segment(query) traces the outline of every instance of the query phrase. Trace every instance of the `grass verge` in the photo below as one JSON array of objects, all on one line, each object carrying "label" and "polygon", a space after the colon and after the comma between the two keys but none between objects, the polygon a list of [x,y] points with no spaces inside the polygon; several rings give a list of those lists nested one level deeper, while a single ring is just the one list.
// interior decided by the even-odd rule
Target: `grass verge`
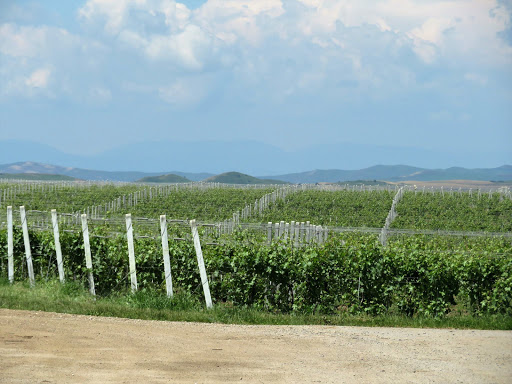
[{"label": "grass verge", "polygon": [[345,314],[333,315],[309,314],[289,314],[273,313],[253,308],[241,308],[222,303],[215,305],[213,309],[208,310],[199,302],[189,295],[177,294],[170,300],[164,295],[152,292],[125,293],[101,298],[94,298],[80,285],[73,283],[61,284],[57,281],[39,282],[34,288],[30,288],[27,283],[16,283],[12,285],[4,280],[0,280],[0,308],[42,311],[75,314],[151,320],[200,322],[238,324],[283,325],[321,325],[398,327],[512,330],[512,317],[501,315],[472,316],[465,314],[440,318],[410,317],[395,315],[374,316]]}]

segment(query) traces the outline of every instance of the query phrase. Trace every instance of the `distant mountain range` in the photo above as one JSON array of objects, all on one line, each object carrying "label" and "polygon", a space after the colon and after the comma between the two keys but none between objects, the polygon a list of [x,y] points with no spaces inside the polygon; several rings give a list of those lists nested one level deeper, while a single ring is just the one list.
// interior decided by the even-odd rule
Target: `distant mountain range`
[{"label": "distant mountain range", "polygon": [[[376,164],[411,164],[422,169],[442,169],[450,165],[475,168],[490,167],[503,164],[512,164],[512,152],[495,151],[491,153],[471,150],[463,152],[432,150],[419,147],[406,147],[349,143],[328,143],[290,150],[284,150],[275,146],[255,141],[205,141],[189,142],[163,141],[143,142],[116,147],[99,153],[94,152],[94,148],[90,148],[90,153],[82,155],[70,154],[44,144],[20,140],[2,140],[0,144],[0,164],[8,164],[28,161],[89,170],[126,172],[122,178],[131,180],[149,175],[159,175],[171,172],[181,176],[206,172],[207,175],[193,176],[193,180],[231,171],[252,175],[285,175],[313,169],[324,170],[352,170],[365,169]],[[97,173],[96,178],[110,178],[109,174]],[[70,150],[86,152],[89,148],[69,148]]]},{"label": "distant mountain range", "polygon": [[[94,170],[59,166],[34,162],[21,162],[17,163],[0,165],[0,173],[31,173],[64,175],[79,179],[96,181],[105,180],[128,182],[132,182],[146,177],[155,176],[160,176],[164,173],[158,172],[142,172],[118,171],[120,172]],[[191,181],[199,181],[215,175],[208,173],[192,173],[174,171],[170,172],[165,172],[165,174],[172,174],[183,177]]]},{"label": "distant mountain range", "polygon": [[0,179],[19,180],[23,180],[46,181],[74,181],[78,179],[69,176],[54,174],[29,173],[28,173],[0,173]]},{"label": "distant mountain range", "polygon": [[198,181],[203,180],[208,181],[251,184],[278,181],[297,183],[338,182],[358,180],[379,180],[395,182],[406,181],[468,180],[491,181],[512,181],[512,165],[506,165],[495,168],[486,168],[470,169],[455,167],[444,169],[429,169],[400,165],[379,165],[357,170],[316,170],[306,172],[254,177],[236,172],[230,172],[215,176],[209,173],[171,172],[155,172],[151,173],[122,171],[121,172],[92,170],[69,167],[64,167],[33,162],[20,162],[10,164],[0,165],[0,173],[7,174],[30,174],[33,179],[33,174],[56,175],[62,175],[85,180],[105,180],[130,182],[149,177],[159,176],[171,174],[183,177],[192,181]]},{"label": "distant mountain range", "polygon": [[507,181],[512,180],[512,165],[505,165],[497,168],[479,169],[469,169],[458,167],[453,167],[445,169],[427,169],[402,165],[396,165],[390,166],[382,165],[379,165],[359,170],[317,170],[306,172],[272,176],[265,176],[262,178],[273,179],[277,179],[294,183],[338,182],[339,181],[362,180],[383,180],[396,182],[412,180],[422,181],[447,180],[468,180],[491,181]]}]

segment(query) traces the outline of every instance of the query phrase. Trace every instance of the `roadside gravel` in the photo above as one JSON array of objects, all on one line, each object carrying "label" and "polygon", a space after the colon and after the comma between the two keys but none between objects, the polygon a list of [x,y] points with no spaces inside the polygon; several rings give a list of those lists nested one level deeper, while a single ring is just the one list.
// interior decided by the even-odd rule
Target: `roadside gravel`
[{"label": "roadside gravel", "polygon": [[217,383],[234,382],[269,383],[512,383],[512,331],[495,331],[314,326],[255,326],[147,321],[0,309],[0,383]]}]

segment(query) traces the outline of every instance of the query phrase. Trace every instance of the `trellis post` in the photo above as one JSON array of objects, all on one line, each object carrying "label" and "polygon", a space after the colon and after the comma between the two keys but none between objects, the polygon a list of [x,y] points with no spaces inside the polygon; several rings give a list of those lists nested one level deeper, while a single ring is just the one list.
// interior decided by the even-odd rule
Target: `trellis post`
[{"label": "trellis post", "polygon": [[131,284],[131,288],[132,292],[136,292],[138,287],[137,284],[136,268],[135,257],[134,247],[133,234],[133,228],[132,223],[131,214],[127,214],[125,215],[127,234],[128,249],[129,257],[129,269]]},{"label": "trellis post", "polygon": [[30,285],[32,288],[35,284],[34,272],[33,268],[32,257],[30,246],[30,244],[26,214],[24,206],[20,206],[20,214],[22,225],[23,234],[25,250],[27,266],[29,277]]},{"label": "trellis post", "polygon": [[7,206],[7,217],[8,239],[8,278],[10,283],[13,283],[14,279],[14,271],[13,248],[13,223],[12,210],[12,206]]},{"label": "trellis post", "polygon": [[207,308],[212,308],[212,303],[206,271],[204,263],[203,255],[201,247],[200,242],[199,236],[195,220],[191,220],[190,223],[197,259],[200,272],[201,282],[203,289]]},{"label": "trellis post", "polygon": [[173,294],[172,278],[171,271],[169,251],[168,236],[167,226],[166,215],[161,215],[160,218],[161,237],[163,258],[164,264],[164,269],[166,285],[167,296],[172,298]]},{"label": "trellis post", "polygon": [[51,212],[52,222],[54,237],[55,246],[57,262],[59,277],[60,282],[64,284],[64,274],[62,254],[60,240],[58,221],[57,213],[55,209],[52,209]]},{"label": "trellis post", "polygon": [[91,295],[95,296],[95,287],[93,274],[92,267],[93,269],[92,263],[92,259],[90,247],[89,234],[87,220],[87,215],[82,213],[81,218],[82,229],[84,244],[84,249],[86,261],[86,267],[88,271],[89,290]]}]

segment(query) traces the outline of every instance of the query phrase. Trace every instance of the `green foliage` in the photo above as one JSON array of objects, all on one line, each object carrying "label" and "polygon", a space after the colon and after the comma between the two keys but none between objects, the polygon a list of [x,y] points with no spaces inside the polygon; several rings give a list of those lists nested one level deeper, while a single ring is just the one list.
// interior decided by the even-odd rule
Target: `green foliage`
[{"label": "green foliage", "polygon": [[117,185],[113,184],[72,185],[68,186],[54,186],[50,184],[19,185],[13,184],[4,184],[0,189],[4,189],[15,186],[20,189],[12,196],[8,196],[6,200],[2,198],[2,207],[10,205],[16,208],[23,205],[29,210],[34,210],[49,211],[52,209],[57,209],[59,213],[66,212],[73,212],[82,210],[89,206],[100,205],[113,200],[125,194],[129,194],[141,189],[140,185],[130,184]]},{"label": "green foliage", "polygon": [[[512,244],[497,240],[486,242],[476,239],[474,246],[468,246],[473,240],[458,243],[448,242],[443,249],[433,250],[431,241],[426,237],[397,238],[390,241],[387,247],[381,247],[375,236],[352,235],[333,237],[323,247],[314,244],[296,249],[285,243],[275,243],[269,246],[252,241],[251,237],[239,232],[234,239],[223,246],[203,245],[203,251],[213,302],[231,306],[256,308],[277,313],[394,315],[442,317],[454,310],[458,310],[476,315],[497,314],[512,315]],[[104,296],[128,293],[130,288],[126,240],[122,237],[112,238],[92,237],[91,244],[97,295]],[[154,239],[142,238],[135,241],[137,275],[140,291],[131,300],[140,308],[164,306],[165,284],[160,244]],[[169,241],[174,290],[179,297],[187,297],[197,303],[204,301],[194,248],[191,241]],[[36,284],[56,278],[57,270],[51,233],[33,231],[30,235],[37,278]],[[65,233],[62,237],[66,280],[87,288],[87,276],[80,233]],[[18,229],[15,233],[15,280],[26,280],[26,271],[21,238]],[[7,276],[5,231],[0,231],[0,248],[1,252],[0,275]],[[487,251],[480,251],[485,243]]]},{"label": "green foliage", "polygon": [[278,201],[267,210],[259,220],[266,222],[293,221],[309,221],[317,225],[341,226],[350,227],[382,227],[392,203],[395,191],[377,191],[365,192],[344,190],[336,191],[329,191],[307,190],[288,195],[285,201]]},{"label": "green foliage", "polygon": [[243,208],[246,204],[250,204],[273,190],[265,188],[252,189],[246,188],[211,188],[209,189],[179,189],[172,191],[166,196],[159,196],[132,207],[127,208],[115,214],[130,213],[134,216],[145,217],[157,217],[164,214],[170,219],[190,219],[220,221],[232,218],[233,213]]},{"label": "green foliage", "polygon": [[498,314],[473,316],[465,313],[442,317],[407,316],[390,314],[380,315],[337,313],[331,315],[293,312],[288,314],[270,312],[251,307],[235,307],[230,303],[216,303],[213,309],[206,310],[194,296],[178,293],[171,299],[159,293],[145,290],[135,293],[116,294],[105,297],[91,297],[85,288],[78,284],[68,282],[63,285],[54,279],[46,282],[38,281],[35,287],[30,287],[28,283],[19,283],[9,284],[7,280],[0,277],[0,308],[6,308],[80,314],[88,315],[173,321],[215,322],[237,324],[300,325],[305,324],[360,326],[425,327],[433,328],[492,329],[512,330],[512,316]]},{"label": "green foliage", "polygon": [[512,232],[512,200],[499,193],[494,193],[490,198],[488,193],[484,193],[479,197],[477,192],[468,193],[468,192],[457,193],[444,192],[444,196],[439,191],[433,194],[427,193],[406,192],[397,207],[398,216],[392,224],[393,228],[469,231]]}]

